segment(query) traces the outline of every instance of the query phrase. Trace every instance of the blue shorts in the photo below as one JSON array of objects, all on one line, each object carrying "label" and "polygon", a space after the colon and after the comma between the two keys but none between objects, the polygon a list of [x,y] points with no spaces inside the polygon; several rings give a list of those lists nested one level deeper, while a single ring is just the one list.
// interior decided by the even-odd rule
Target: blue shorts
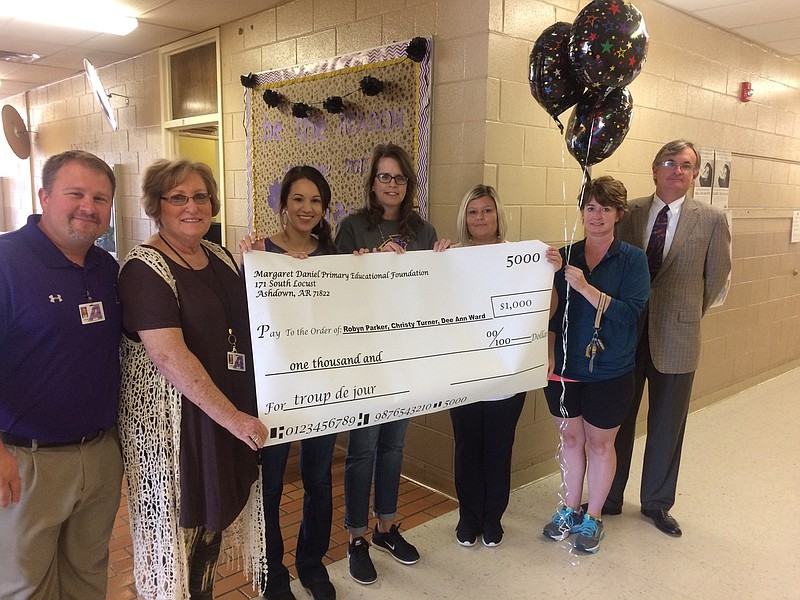
[{"label": "blue shorts", "polygon": [[554,417],[563,418],[561,407],[562,389],[564,393],[563,405],[567,418],[583,417],[586,422],[601,429],[610,429],[620,426],[625,418],[632,402],[634,387],[634,375],[631,371],[617,378],[592,382],[563,382],[563,389],[561,381],[550,381],[544,390],[550,412]]}]

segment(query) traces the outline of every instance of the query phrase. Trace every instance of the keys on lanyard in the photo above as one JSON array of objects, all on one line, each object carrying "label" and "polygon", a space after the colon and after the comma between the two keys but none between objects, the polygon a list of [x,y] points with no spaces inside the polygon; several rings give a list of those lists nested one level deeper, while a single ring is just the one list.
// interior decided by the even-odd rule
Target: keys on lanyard
[{"label": "keys on lanyard", "polygon": [[599,333],[602,316],[610,298],[607,294],[601,292],[597,307],[592,338],[586,348],[586,357],[590,359],[588,368],[590,373],[593,372],[593,365],[595,357],[601,352],[605,350],[605,346],[599,337]]}]

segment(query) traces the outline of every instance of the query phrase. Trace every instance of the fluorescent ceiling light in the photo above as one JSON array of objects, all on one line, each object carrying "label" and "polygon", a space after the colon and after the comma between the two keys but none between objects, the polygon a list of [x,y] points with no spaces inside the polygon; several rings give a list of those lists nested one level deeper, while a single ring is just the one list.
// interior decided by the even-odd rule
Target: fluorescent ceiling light
[{"label": "fluorescent ceiling light", "polygon": [[122,36],[128,34],[138,27],[138,22],[136,18],[125,15],[123,8],[102,0],[75,0],[68,2],[61,0],[29,0],[25,2],[8,2],[4,0],[3,4],[0,8],[0,15],[31,22],[60,27],[65,27],[113,34]]},{"label": "fluorescent ceiling light", "polygon": [[27,54],[0,50],[0,61],[11,62],[15,63],[28,64],[40,59],[42,57],[37,54]]}]

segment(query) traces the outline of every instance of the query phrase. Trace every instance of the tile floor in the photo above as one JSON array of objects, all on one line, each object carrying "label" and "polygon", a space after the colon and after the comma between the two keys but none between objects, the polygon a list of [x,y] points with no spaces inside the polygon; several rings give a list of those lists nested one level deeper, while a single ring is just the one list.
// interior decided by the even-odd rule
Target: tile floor
[{"label": "tile floor", "polygon": [[[107,600],[127,600],[137,598],[133,578],[133,550],[127,516],[127,503],[123,486],[123,496],[110,543],[110,561]],[[457,502],[446,496],[404,478],[401,482],[399,501],[399,520],[404,531],[422,524],[457,508]],[[285,545],[285,562],[294,579],[296,573],[294,566],[294,554],[302,512],[303,489],[299,474],[299,445],[295,444],[289,459],[284,480],[284,492],[281,505],[283,534],[287,537]],[[333,481],[333,524],[330,547],[325,562],[331,564],[346,557],[348,536],[342,526],[344,519],[343,473],[344,465],[344,451],[337,447],[334,454],[332,473]],[[252,583],[246,580],[241,571],[230,566],[220,566],[215,587],[215,598],[222,600],[241,600],[258,596],[252,588]]]},{"label": "tile floor", "polygon": [[[382,552],[371,552],[380,578],[371,586],[359,585],[348,577],[344,532],[334,529],[329,571],[340,599],[407,600],[426,598],[469,600],[489,597],[514,599],[582,597],[661,600],[800,599],[800,559],[795,549],[791,517],[784,504],[800,496],[800,405],[797,401],[800,378],[800,367],[691,415],[685,439],[679,494],[673,513],[685,531],[682,538],[669,538],[639,514],[637,498],[643,439],[638,440],[624,514],[605,518],[606,538],[598,555],[575,555],[568,540],[555,544],[539,533],[557,506],[558,476],[547,477],[514,492],[504,522],[506,537],[499,548],[462,548],[455,543],[453,531],[457,518],[453,501],[408,482],[403,482],[403,515],[408,538],[421,550],[422,560],[412,567],[401,565]],[[123,502],[112,542],[112,560],[108,598],[133,598],[131,551]],[[255,594],[239,573],[221,570],[214,597],[229,600],[251,597]],[[287,523],[297,524],[300,492],[292,481],[286,487]],[[336,485],[336,518],[341,523],[342,487]],[[337,452],[334,481],[341,482],[342,456]],[[310,598],[296,580],[292,586],[298,600]]]}]

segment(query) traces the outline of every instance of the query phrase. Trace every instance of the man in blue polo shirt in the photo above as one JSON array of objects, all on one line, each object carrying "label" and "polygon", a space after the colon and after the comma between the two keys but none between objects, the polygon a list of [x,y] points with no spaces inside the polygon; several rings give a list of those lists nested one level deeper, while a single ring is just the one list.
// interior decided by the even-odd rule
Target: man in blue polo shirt
[{"label": "man in blue polo shirt", "polygon": [[69,151],[49,158],[42,169],[42,188],[38,193],[43,214],[30,216],[25,226],[0,238],[0,448],[0,599],[105,599],[107,583],[108,545],[120,497],[122,463],[116,427],[118,400],[121,312],[116,293],[118,266],[114,258],[93,243],[109,227],[115,183],[113,171],[99,158],[84,151]]}]

